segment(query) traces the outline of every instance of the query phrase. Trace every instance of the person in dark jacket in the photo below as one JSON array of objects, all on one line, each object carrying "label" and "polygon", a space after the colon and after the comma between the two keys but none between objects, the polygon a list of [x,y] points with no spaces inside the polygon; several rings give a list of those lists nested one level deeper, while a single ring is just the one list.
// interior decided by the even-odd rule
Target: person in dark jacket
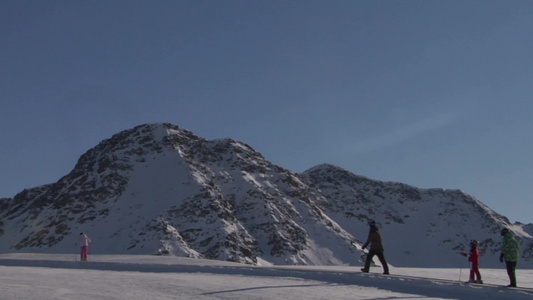
[{"label": "person in dark jacket", "polygon": [[502,249],[500,257],[500,262],[505,262],[507,271],[510,281],[509,287],[516,287],[517,285],[515,272],[520,253],[519,245],[513,235],[508,228],[503,228],[500,233],[503,238],[502,245]]},{"label": "person in dark jacket", "polygon": [[384,256],[384,248],[382,240],[382,235],[374,220],[368,223],[370,227],[369,230],[369,234],[366,242],[362,247],[363,250],[370,244],[370,249],[366,257],[365,266],[360,270],[363,272],[368,273],[370,269],[370,265],[374,256],[377,256],[381,263],[383,268],[384,274],[389,274],[389,270],[388,265]]}]

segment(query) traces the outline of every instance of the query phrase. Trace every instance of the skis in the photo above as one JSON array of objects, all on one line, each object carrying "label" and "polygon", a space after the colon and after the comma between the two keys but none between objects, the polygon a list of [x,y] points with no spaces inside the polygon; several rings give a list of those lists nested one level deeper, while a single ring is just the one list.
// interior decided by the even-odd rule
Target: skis
[{"label": "skis", "polygon": [[364,272],[359,273],[364,274],[368,276],[385,277],[404,279],[425,281],[438,283],[442,283],[464,285],[470,285],[480,287],[484,287],[504,289],[513,289],[530,292],[533,292],[533,288],[521,287],[511,287],[504,285],[493,284],[489,283],[484,283],[468,282],[446,279],[432,278],[416,276],[409,275],[391,274],[374,273]]}]

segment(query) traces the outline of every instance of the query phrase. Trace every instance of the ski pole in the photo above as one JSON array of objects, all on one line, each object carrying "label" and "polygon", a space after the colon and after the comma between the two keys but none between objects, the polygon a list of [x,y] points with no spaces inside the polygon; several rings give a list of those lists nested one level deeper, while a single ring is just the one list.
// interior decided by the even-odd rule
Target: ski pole
[{"label": "ski pole", "polygon": [[[462,271],[463,265],[461,262],[460,267],[459,280],[457,281],[461,282],[462,275]],[[463,254],[461,253],[460,253],[461,255]]]},{"label": "ski pole", "polygon": [[470,271],[469,274],[469,279],[470,281],[470,276],[472,271],[470,270],[472,270],[471,265],[472,264],[468,261],[467,260],[468,269],[466,269]]},{"label": "ski pole", "polygon": [[[461,281],[462,275],[462,271],[463,265],[461,262],[460,266],[459,281],[460,283]],[[467,257],[467,254],[466,253],[460,252],[459,254],[465,257]],[[470,264],[467,260],[467,263],[469,266],[470,269]]]}]

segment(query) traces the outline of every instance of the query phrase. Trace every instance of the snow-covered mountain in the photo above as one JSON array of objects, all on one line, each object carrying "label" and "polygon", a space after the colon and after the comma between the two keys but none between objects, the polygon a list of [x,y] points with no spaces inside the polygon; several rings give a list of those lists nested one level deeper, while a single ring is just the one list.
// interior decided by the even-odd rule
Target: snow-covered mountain
[{"label": "snow-covered mountain", "polygon": [[370,218],[381,221],[387,249],[387,258],[396,265],[433,267],[466,265],[456,254],[460,252],[468,252],[470,240],[475,239],[479,241],[480,252],[483,256],[481,264],[495,266],[501,249],[501,239],[499,232],[503,226],[510,227],[522,242],[522,260],[532,267],[533,239],[526,230],[532,225],[509,224],[508,219],[496,213],[477,199],[460,190],[430,189],[421,189],[400,183],[378,181],[355,175],[347,171],[331,165],[320,165],[301,174],[301,179],[312,188],[320,190],[327,200],[320,208],[353,236],[364,237],[367,228],[353,225]]},{"label": "snow-covered mountain", "polygon": [[77,251],[73,244],[79,232],[86,232],[93,240],[91,252],[110,254],[144,254],[167,253],[179,256],[224,260],[254,264],[360,265],[360,244],[366,240],[368,219],[374,219],[381,223],[387,249],[386,255],[391,264],[398,266],[446,266],[462,263],[463,258],[456,253],[466,250],[469,239],[478,238],[483,256],[482,265],[496,265],[501,239],[498,233],[502,226],[511,226],[522,243],[522,265],[533,266],[533,242],[530,225],[512,224],[472,196],[458,190],[420,189],[403,184],[377,181],[355,175],[333,165],[320,165],[298,175],[269,162],[259,153],[246,144],[230,139],[206,140],[169,123],[142,125],[116,134],[82,155],[72,171],[55,183],[25,190],[10,199],[0,199],[0,252],[41,252],[64,253]]}]

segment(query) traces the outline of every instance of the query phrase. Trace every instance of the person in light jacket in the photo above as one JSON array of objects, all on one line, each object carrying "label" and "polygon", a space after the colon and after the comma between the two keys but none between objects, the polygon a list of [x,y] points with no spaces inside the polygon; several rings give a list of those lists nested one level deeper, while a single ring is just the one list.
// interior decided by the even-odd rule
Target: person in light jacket
[{"label": "person in light jacket", "polygon": [[502,245],[502,249],[500,257],[500,262],[505,262],[507,271],[510,281],[509,287],[516,287],[517,285],[515,272],[520,253],[519,245],[514,236],[508,228],[503,228],[500,233],[503,238]]},{"label": "person in light jacket", "polygon": [[81,246],[81,251],[80,258],[81,256],[81,261],[87,261],[87,253],[88,245],[93,242],[91,240],[86,234],[82,233],[80,233],[79,237],[75,245],[77,245]]},{"label": "person in light jacket", "polygon": [[375,221],[369,221],[369,227],[370,225],[368,239],[362,247],[364,250],[370,243],[370,249],[366,257],[365,266],[361,270],[362,272],[367,273],[369,272],[373,256],[377,255],[382,265],[384,273],[382,274],[389,274],[389,270],[388,265],[384,256],[384,248],[382,240],[382,236],[380,231]]}]

